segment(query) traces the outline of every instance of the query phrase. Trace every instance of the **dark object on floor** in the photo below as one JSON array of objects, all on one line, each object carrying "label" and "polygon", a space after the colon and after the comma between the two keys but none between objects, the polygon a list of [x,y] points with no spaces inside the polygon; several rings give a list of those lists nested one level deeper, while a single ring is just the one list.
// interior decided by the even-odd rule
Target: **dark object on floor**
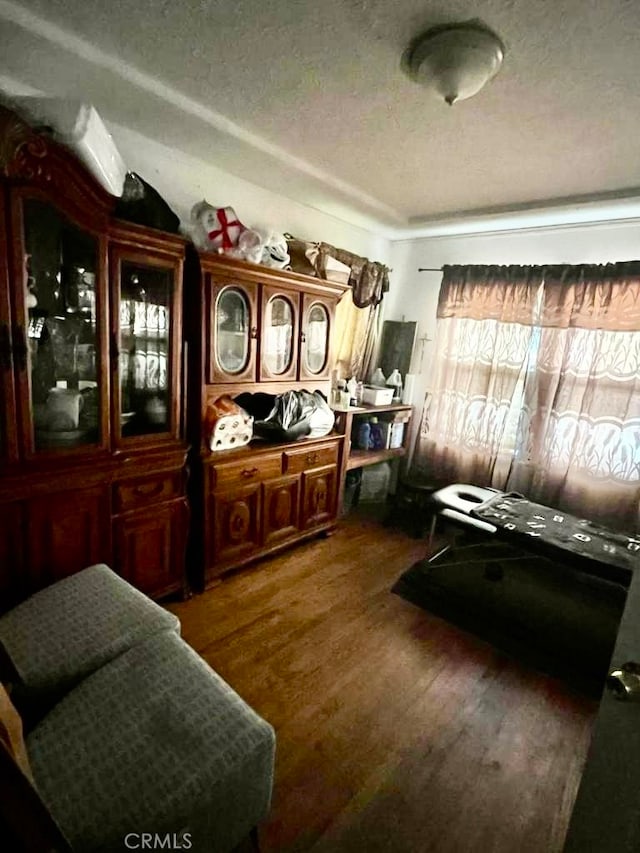
[{"label": "dark object on floor", "polygon": [[602,690],[626,597],[624,586],[529,553],[503,542],[495,541],[451,548],[431,561],[421,560],[404,573],[392,588],[392,592],[474,634],[527,665],[563,679],[574,687],[592,696],[598,696]]},{"label": "dark object on floor", "polygon": [[432,514],[434,510],[431,497],[438,487],[431,482],[410,477],[405,475],[400,477],[396,489],[396,493],[391,499],[391,504],[385,524],[403,529],[415,538],[422,538],[431,525]]},{"label": "dark object on floor", "polygon": [[172,233],[179,233],[180,220],[157,191],[136,173],[128,172],[126,176],[122,195],[117,201],[115,207],[115,215],[120,219]]}]

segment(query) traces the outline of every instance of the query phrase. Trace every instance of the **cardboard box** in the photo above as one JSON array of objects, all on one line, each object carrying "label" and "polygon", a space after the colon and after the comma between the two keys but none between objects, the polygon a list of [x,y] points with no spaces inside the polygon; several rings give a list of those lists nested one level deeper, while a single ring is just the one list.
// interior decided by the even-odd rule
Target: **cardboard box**
[{"label": "cardboard box", "polygon": [[393,393],[394,389],[390,387],[386,388],[370,386],[365,386],[363,390],[363,403],[376,406],[387,405],[391,405],[393,398]]}]

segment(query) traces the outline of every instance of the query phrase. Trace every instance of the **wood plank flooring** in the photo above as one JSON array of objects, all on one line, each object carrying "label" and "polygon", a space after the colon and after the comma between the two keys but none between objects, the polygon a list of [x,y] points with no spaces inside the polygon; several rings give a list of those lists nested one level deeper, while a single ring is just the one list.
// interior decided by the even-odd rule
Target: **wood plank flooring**
[{"label": "wood plank flooring", "polygon": [[426,554],[426,542],[384,527],[371,517],[350,515],[332,537],[311,542],[225,579],[217,587],[188,601],[168,605],[182,620],[184,638],[276,729],[277,738],[276,778],[270,819],[259,829],[262,853],[315,851],[479,853],[547,853],[560,852],[583,765],[597,704],[544,675],[528,670],[484,643],[390,593],[390,588],[402,571]]}]

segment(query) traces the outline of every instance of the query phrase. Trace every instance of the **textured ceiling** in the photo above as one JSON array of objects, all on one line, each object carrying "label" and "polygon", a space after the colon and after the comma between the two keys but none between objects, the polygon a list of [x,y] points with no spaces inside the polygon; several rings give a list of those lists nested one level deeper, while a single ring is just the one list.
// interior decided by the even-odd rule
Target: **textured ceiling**
[{"label": "textured ceiling", "polygon": [[[105,119],[130,127],[282,193],[321,207],[333,198],[385,224],[404,225],[478,212],[514,209],[568,199],[640,195],[640,2],[634,0],[487,0],[483,2],[418,0],[236,0],[232,3],[207,0],[25,0],[19,4],[0,0],[0,73],[49,92],[74,94],[91,101]],[[400,56],[414,36],[429,26],[479,17],[502,37],[507,51],[502,71],[478,96],[449,108],[402,74]]]}]

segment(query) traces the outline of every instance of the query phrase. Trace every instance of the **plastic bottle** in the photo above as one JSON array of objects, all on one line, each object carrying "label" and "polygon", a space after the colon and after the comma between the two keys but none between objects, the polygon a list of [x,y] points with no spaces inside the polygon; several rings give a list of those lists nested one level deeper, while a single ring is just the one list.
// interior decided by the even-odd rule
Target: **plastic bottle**
[{"label": "plastic bottle", "polygon": [[357,404],[357,381],[354,375],[347,381],[347,387],[349,398],[349,406],[355,407]]},{"label": "plastic bottle", "polygon": [[371,445],[371,430],[370,423],[366,420],[362,420],[359,426],[357,436],[357,444],[359,449],[364,450],[369,450]]},{"label": "plastic bottle", "polygon": [[373,450],[379,450],[384,448],[384,438],[377,416],[371,416],[370,421],[370,438],[369,447]]},{"label": "plastic bottle", "polygon": [[348,408],[348,393],[346,389],[346,383],[344,379],[338,379],[337,383],[336,406],[340,408]]},{"label": "plastic bottle", "polygon": [[372,377],[371,382],[372,385],[378,387],[384,387],[386,384],[386,380],[384,374],[379,366],[375,371]]},{"label": "plastic bottle", "polygon": [[402,396],[402,378],[398,369],[396,367],[386,381],[386,385],[389,387],[393,387],[393,403],[400,403]]}]

